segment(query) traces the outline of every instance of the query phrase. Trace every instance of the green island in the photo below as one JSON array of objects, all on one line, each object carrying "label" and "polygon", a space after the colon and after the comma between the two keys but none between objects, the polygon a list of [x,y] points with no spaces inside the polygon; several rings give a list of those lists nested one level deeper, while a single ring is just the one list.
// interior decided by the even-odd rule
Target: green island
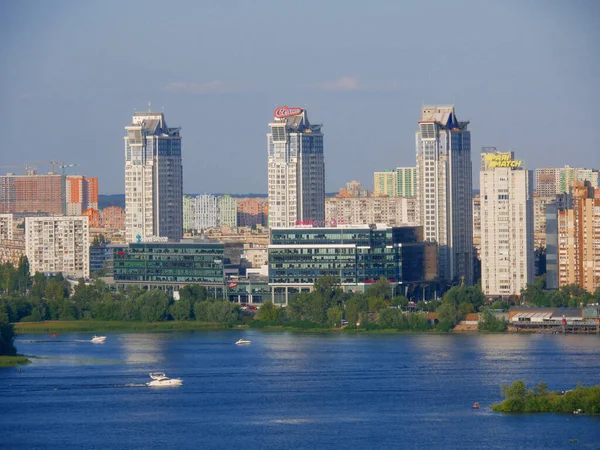
[{"label": "green island", "polygon": [[518,380],[509,385],[502,385],[501,394],[505,398],[502,402],[492,405],[492,410],[499,412],[519,413],[517,412],[536,413],[546,412],[551,413],[585,414],[596,415],[600,414],[600,385],[585,387],[578,383],[574,389],[563,391],[549,391],[546,383],[541,382],[532,389],[528,389],[524,380]]}]

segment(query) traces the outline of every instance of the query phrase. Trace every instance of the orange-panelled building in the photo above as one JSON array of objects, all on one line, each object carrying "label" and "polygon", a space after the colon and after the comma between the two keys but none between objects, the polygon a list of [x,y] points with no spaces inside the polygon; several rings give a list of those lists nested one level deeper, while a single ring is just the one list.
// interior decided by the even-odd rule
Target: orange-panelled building
[{"label": "orange-panelled building", "polygon": [[125,230],[125,213],[124,209],[116,206],[105,207],[101,212],[101,226],[108,229]]},{"label": "orange-panelled building", "polygon": [[31,175],[12,175],[0,176],[0,213],[23,213],[28,212],[33,213],[42,212],[55,215],[64,215],[65,197],[62,175],[58,174],[41,175],[33,174]]},{"label": "orange-panelled building", "polygon": [[600,285],[600,188],[593,189],[589,182],[575,181],[572,188],[573,200],[573,209],[558,210],[558,283],[559,287],[570,284],[577,284],[592,294]]},{"label": "orange-panelled building", "polygon": [[245,199],[238,204],[237,209],[237,214],[238,216],[237,221],[239,227],[258,225],[267,226],[268,210],[268,205],[264,202],[250,198],[249,199]]},{"label": "orange-panelled building", "polygon": [[80,175],[66,176],[66,215],[81,215],[86,210],[92,208],[97,210],[98,206],[98,178],[89,178]]},{"label": "orange-panelled building", "polygon": [[100,227],[101,225],[101,219],[100,214],[97,209],[91,208],[87,208],[82,214],[83,216],[87,216],[88,218],[89,227]]}]

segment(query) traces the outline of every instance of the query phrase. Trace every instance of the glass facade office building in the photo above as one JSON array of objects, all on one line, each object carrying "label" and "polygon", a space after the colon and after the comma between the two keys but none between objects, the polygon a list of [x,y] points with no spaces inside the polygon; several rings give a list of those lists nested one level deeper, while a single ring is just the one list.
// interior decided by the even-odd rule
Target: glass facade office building
[{"label": "glass facade office building", "polygon": [[181,287],[187,284],[224,285],[224,243],[181,243],[135,243],[113,247],[114,267],[114,279],[115,283],[150,285],[170,285],[174,287]]},{"label": "glass facade office building", "polygon": [[384,276],[392,283],[401,284],[410,281],[431,281],[435,279],[437,269],[435,244],[423,242],[422,227],[391,227],[375,225],[361,225],[357,226],[333,228],[277,228],[271,230],[271,243],[269,247],[269,284],[274,287],[300,287],[312,286],[317,279],[327,275],[338,278],[343,286],[351,290],[360,289]]}]

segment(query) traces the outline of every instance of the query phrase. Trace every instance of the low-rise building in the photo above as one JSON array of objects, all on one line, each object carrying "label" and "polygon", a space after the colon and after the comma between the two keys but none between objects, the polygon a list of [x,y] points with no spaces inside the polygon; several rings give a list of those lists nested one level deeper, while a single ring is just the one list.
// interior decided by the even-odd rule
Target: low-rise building
[{"label": "low-rise building", "polygon": [[339,280],[343,289],[347,291],[362,291],[371,284],[383,277],[389,280],[394,291],[400,286],[409,283],[437,282],[437,248],[435,243],[423,242],[422,226],[404,227],[390,227],[383,225],[356,225],[324,228],[303,227],[275,228],[271,229],[271,243],[269,247],[269,284],[273,290],[273,297],[276,303],[286,304],[299,292],[312,290],[315,281],[324,276],[331,276]]},{"label": "low-rise building", "polygon": [[393,226],[408,225],[414,225],[417,223],[416,214],[416,198],[414,197],[337,197],[326,198],[325,204],[326,218],[326,224],[336,224],[343,225],[380,223]]}]

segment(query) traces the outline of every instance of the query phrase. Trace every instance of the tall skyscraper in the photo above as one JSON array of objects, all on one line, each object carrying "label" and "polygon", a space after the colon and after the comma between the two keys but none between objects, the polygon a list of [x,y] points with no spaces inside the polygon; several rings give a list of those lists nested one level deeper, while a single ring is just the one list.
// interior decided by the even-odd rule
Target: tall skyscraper
[{"label": "tall skyscraper", "polygon": [[132,124],[126,127],[125,148],[126,231],[126,241],[131,242],[150,237],[165,237],[173,241],[179,241],[183,234],[183,213],[182,198],[183,194],[181,146],[180,128],[168,128],[162,112],[136,112],[133,116]]},{"label": "tall skyscraper", "polygon": [[374,172],[374,186],[373,195],[393,198],[398,196],[398,182],[397,178],[398,174],[395,170],[385,170],[387,171]]},{"label": "tall skyscraper", "polygon": [[506,297],[520,294],[521,290],[534,281],[533,185],[533,172],[523,168],[522,161],[514,159],[514,152],[498,152],[494,147],[483,148],[481,159],[480,186],[482,286],[484,295]]},{"label": "tall skyscraper", "polygon": [[322,125],[313,125],[308,121],[306,109],[283,107],[275,109],[273,122],[268,124],[272,131],[267,134],[268,144],[268,177],[269,227],[285,227],[292,226],[299,222],[313,222],[324,226],[325,218],[325,167],[324,162]]},{"label": "tall skyscraper", "polygon": [[196,229],[198,230],[202,230],[210,228],[216,228],[218,225],[218,201],[216,196],[209,194],[203,194],[196,197],[195,201]]},{"label": "tall skyscraper", "polygon": [[417,175],[419,215],[420,223],[424,226],[425,240],[437,242],[439,255],[438,268],[440,277],[446,280],[461,279],[468,284],[472,283],[473,262],[472,213],[472,173],[470,132],[467,128],[469,122],[459,122],[456,117],[454,106],[423,106],[422,115],[416,135]]}]

